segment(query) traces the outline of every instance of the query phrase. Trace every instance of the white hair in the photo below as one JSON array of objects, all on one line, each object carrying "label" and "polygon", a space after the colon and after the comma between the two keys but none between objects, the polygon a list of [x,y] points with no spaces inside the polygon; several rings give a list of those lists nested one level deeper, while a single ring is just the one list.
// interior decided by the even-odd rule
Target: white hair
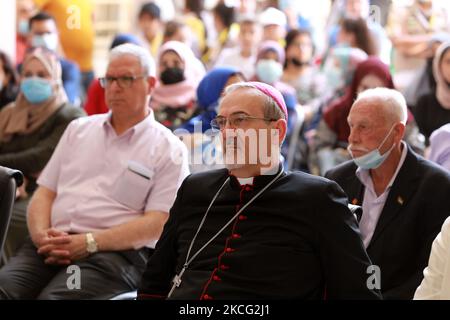
[{"label": "white hair", "polygon": [[405,99],[403,95],[398,91],[393,89],[385,88],[375,88],[373,89],[369,89],[359,94],[354,104],[355,105],[361,103],[373,103],[376,107],[383,108],[382,111],[385,116],[390,120],[394,122],[400,122],[406,125],[408,115],[407,110],[407,104]]},{"label": "white hair", "polygon": [[248,88],[253,89],[256,94],[260,96],[264,99],[264,117],[270,119],[286,119],[285,115],[276,102],[273,98],[265,94],[256,88],[253,84],[246,82],[240,82],[229,85],[225,88],[224,93],[224,97],[229,94],[239,89],[244,88]]},{"label": "white hair", "polygon": [[147,50],[137,45],[128,43],[117,46],[110,51],[109,62],[114,59],[121,56],[126,55],[132,55],[138,59],[143,70],[145,75],[153,77],[157,76],[156,75],[156,71],[155,64],[154,60],[150,54]]}]

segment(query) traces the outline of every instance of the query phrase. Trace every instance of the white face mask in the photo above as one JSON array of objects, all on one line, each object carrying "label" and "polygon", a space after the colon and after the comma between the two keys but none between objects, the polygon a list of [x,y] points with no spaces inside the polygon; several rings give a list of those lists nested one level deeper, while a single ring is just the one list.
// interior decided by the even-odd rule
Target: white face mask
[{"label": "white face mask", "polygon": [[58,35],[54,33],[48,33],[50,34],[37,35],[33,36],[32,41],[32,46],[35,47],[42,47],[47,49],[51,51],[56,51],[58,44]]},{"label": "white face mask", "polygon": [[278,81],[281,77],[283,73],[283,66],[279,62],[269,59],[262,59],[257,63],[256,68],[256,72],[258,77],[261,81],[266,83],[269,84],[273,84]]},{"label": "white face mask", "polygon": [[365,170],[375,169],[379,167],[388,157],[392,151],[396,144],[393,144],[391,148],[381,156],[380,149],[386,141],[393,129],[395,125],[391,127],[391,128],[386,136],[381,143],[377,148],[362,156],[358,157],[354,157],[351,151],[351,145],[349,145],[348,150],[357,166]]}]

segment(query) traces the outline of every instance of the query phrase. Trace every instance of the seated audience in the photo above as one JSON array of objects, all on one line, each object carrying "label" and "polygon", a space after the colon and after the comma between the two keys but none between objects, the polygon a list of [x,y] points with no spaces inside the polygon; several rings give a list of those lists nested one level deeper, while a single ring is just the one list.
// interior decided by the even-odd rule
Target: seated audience
[{"label": "seated audience", "polygon": [[158,81],[151,100],[150,104],[155,113],[156,119],[164,125],[172,130],[179,127],[192,117],[195,111],[196,91],[199,83],[205,74],[205,70],[202,64],[194,55],[191,49],[183,43],[176,41],[169,41],[162,46],[159,52],[157,77]]},{"label": "seated audience", "polygon": [[149,261],[138,291],[138,299],[192,299],[209,300],[232,299],[359,299],[376,299],[380,297],[377,289],[368,288],[366,271],[371,264],[360,239],[356,220],[348,209],[345,195],[335,183],[325,179],[298,172],[286,174],[281,163],[280,147],[286,135],[288,112],[281,93],[270,85],[256,82],[234,84],[227,89],[212,125],[221,131],[226,168],[194,174],[185,179],[179,191],[163,233],[154,253]]},{"label": "seated audience", "polygon": [[19,246],[23,243],[28,233],[26,226],[26,210],[31,196],[37,187],[36,180],[53,153],[65,129],[71,121],[84,115],[82,110],[71,105],[61,84],[61,66],[56,55],[48,50],[37,48],[28,54],[23,62],[20,80],[20,92],[15,101],[4,108],[0,112],[0,165],[23,171],[26,183],[19,191],[14,205],[12,218],[5,245],[5,253],[7,258],[14,254]]},{"label": "seated audience", "polygon": [[[114,48],[111,52],[106,74],[101,81],[106,90],[106,97],[111,113],[82,118],[72,122],[62,136],[54,153],[37,181],[39,186],[30,202],[27,219],[30,236],[16,254],[0,271],[0,299],[84,299],[105,298],[136,289],[139,283],[147,261],[167,219],[169,209],[173,203],[178,187],[188,172],[186,150],[181,141],[154,119],[152,110],[148,108],[148,101],[156,80],[154,63],[147,50],[135,45],[125,44]],[[76,265],[80,270],[81,278],[77,291],[67,287],[67,265]]]},{"label": "seated audience", "polygon": [[345,192],[351,204],[362,206],[362,216],[358,217],[362,240],[372,263],[378,267],[378,283],[384,299],[412,299],[416,290],[423,278],[422,272],[427,263],[433,241],[450,212],[450,173],[429,161],[419,156],[403,141],[405,132],[407,117],[407,108],[405,98],[397,91],[386,88],[368,89],[361,93],[351,108],[348,118],[350,130],[348,149],[353,159],[328,172],[326,177],[337,182]]}]

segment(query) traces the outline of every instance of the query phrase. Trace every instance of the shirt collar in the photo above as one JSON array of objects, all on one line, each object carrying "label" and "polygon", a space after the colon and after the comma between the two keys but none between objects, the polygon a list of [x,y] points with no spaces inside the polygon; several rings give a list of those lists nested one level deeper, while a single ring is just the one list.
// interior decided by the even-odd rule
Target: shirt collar
[{"label": "shirt collar", "polygon": [[[232,175],[230,175],[230,181],[232,188],[236,189],[240,189],[243,185],[251,185],[256,189],[261,189],[265,187],[270,181],[284,169],[281,163],[280,163],[278,167],[278,170],[273,174],[269,174],[261,175],[249,178],[241,179],[243,178],[238,178]],[[250,182],[245,179],[249,179],[253,180]],[[286,174],[284,172],[282,176]],[[241,183],[244,182],[244,184]]]},{"label": "shirt collar", "polygon": [[[125,137],[129,137],[130,140],[135,135],[139,136],[139,134],[143,132],[148,126],[152,124],[156,121],[155,119],[153,110],[149,108],[149,114],[146,116],[147,117],[120,135],[120,138]],[[112,111],[109,111],[106,117],[104,118],[103,123],[103,127],[107,130],[112,131],[115,135],[115,131],[112,125],[111,121],[112,115]]]},{"label": "shirt collar", "polygon": [[[387,186],[386,190],[390,189],[392,186],[406,158],[407,152],[408,152],[408,148],[405,142],[401,140],[402,148],[402,152],[401,157],[395,172]],[[370,174],[370,170],[362,169],[358,167],[356,171],[356,175],[362,184],[367,188],[367,187],[372,185],[372,182]]]}]

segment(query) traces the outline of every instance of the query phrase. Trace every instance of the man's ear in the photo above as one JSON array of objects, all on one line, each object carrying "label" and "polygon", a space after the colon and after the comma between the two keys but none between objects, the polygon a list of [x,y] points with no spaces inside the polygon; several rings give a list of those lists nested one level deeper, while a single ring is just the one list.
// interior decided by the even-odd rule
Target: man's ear
[{"label": "man's ear", "polygon": [[286,120],[282,119],[280,119],[275,122],[275,129],[278,129],[279,135],[279,143],[281,147],[281,145],[286,137],[287,131],[287,124]]},{"label": "man's ear", "polygon": [[156,78],[151,76],[150,75],[147,79],[148,87],[148,92],[150,95],[155,87],[156,83]]},{"label": "man's ear", "polygon": [[395,133],[396,134],[395,139],[397,143],[401,143],[399,142],[403,139],[405,132],[406,128],[406,124],[401,123],[397,123],[394,129]]}]

